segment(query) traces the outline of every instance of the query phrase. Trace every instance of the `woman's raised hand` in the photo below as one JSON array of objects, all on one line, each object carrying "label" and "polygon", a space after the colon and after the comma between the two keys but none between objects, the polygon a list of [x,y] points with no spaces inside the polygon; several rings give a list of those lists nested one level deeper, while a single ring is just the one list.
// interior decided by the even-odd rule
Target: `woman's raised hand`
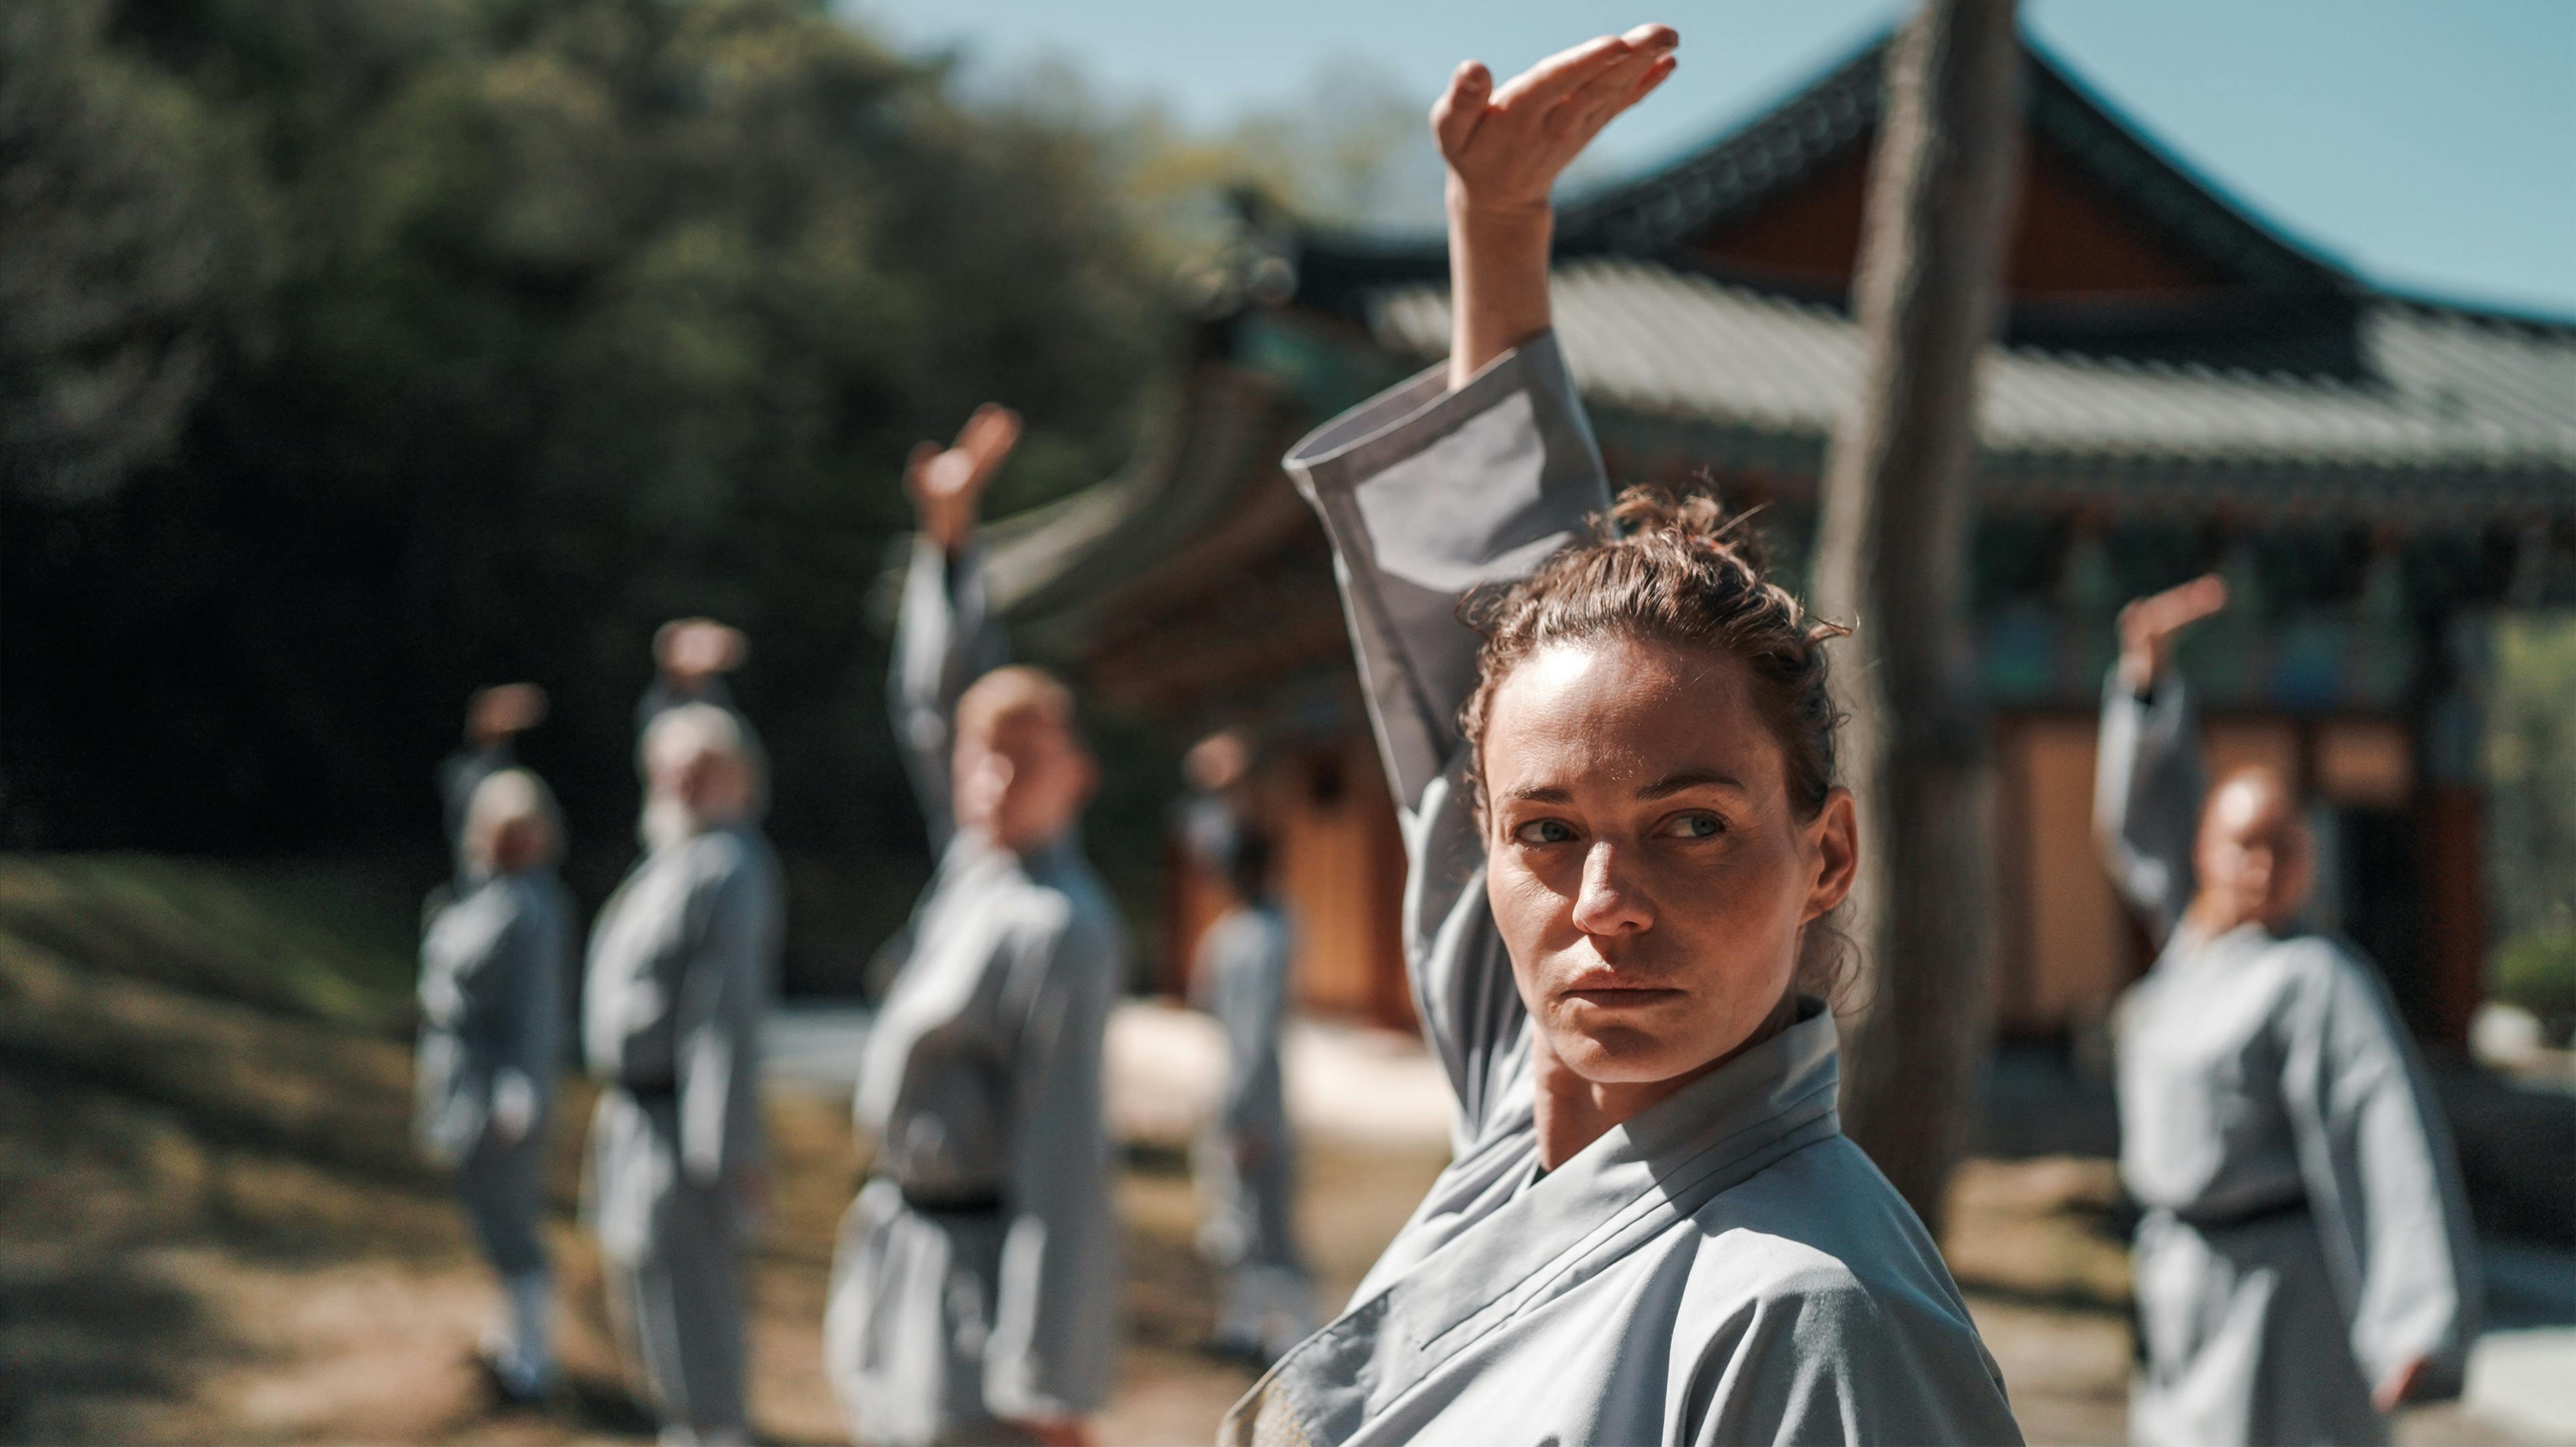
[{"label": "woman's raised hand", "polygon": [[1432,128],[1448,168],[1451,203],[1486,210],[1545,209],[1555,180],[1607,123],[1649,93],[1674,71],[1678,32],[1667,26],[1649,23],[1617,36],[1604,36],[1546,58],[1496,90],[1487,67],[1475,61],[1463,62],[1431,112]]},{"label": "woman's raised hand", "polygon": [[906,486],[923,532],[948,553],[959,553],[973,533],[981,494],[1014,448],[1021,432],[1021,421],[1017,413],[997,403],[986,403],[971,415],[953,444],[944,450],[931,442],[918,443],[906,463]]},{"label": "woman's raised hand", "polygon": [[1552,228],[1551,189],[1562,172],[1609,121],[1654,89],[1674,69],[1678,34],[1667,26],[1645,25],[1618,36],[1605,36],[1547,58],[1497,90],[1483,64],[1463,63],[1431,113],[1432,128],[1446,163],[1454,331],[1447,376],[1452,387],[1463,387],[1487,363],[1549,329],[1551,322],[1548,288]]}]

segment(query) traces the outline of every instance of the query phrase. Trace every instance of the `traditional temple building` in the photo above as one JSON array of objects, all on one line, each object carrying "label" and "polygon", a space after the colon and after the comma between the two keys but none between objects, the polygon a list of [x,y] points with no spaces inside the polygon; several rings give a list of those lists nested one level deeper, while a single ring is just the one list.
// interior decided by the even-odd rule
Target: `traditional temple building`
[{"label": "traditional temple building", "polygon": [[[2026,1038],[2085,1029],[2145,964],[2143,941],[2113,898],[2088,835],[2095,717],[2121,601],[2215,566],[2238,601],[2188,640],[2181,663],[2206,706],[2219,759],[2275,761],[2316,798],[2329,914],[2380,961],[2419,1032],[2457,1040],[2478,1000],[2486,941],[2476,756],[2483,617],[2500,608],[2576,602],[2576,326],[2421,300],[2375,287],[2218,192],[2042,53],[2029,56],[2024,174],[2007,267],[2009,318],[1986,369],[1973,574],[1983,673],[1995,704],[2000,793],[1999,1029]],[[1166,424],[1131,472],[995,529],[996,585],[1020,627],[1067,656],[1095,705],[1186,735],[1242,721],[1268,741],[1257,787],[1303,927],[1302,989],[1308,1007],[1400,1022],[1409,1011],[1394,929],[1403,858],[1358,701],[1323,534],[1277,464],[1308,427],[1444,354],[1448,323],[1444,251],[1438,237],[1376,238],[1248,223],[1230,300],[1205,321]],[[1805,557],[1826,437],[1856,388],[1861,343],[1846,308],[1881,101],[1882,41],[1695,154],[1565,206],[1556,243],[1555,317],[1615,480],[1710,484],[1734,507],[1756,506],[1777,557]],[[1204,914],[1203,889],[1174,863],[1158,957],[1175,972]]]}]

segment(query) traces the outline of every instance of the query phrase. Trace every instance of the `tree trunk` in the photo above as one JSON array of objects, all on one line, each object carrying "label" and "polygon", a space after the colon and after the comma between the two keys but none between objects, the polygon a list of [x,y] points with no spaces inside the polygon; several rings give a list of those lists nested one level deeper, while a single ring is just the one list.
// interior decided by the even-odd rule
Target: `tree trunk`
[{"label": "tree trunk", "polygon": [[1861,949],[1842,1095],[1847,1129],[1937,1232],[1946,1180],[1966,1141],[1990,1029],[1991,777],[1985,709],[1976,674],[1966,575],[1980,354],[1997,329],[2003,247],[2019,170],[2023,65],[2012,0],[1928,0],[1892,43],[1853,302],[1865,343],[1861,390],[1833,436],[1822,486],[1815,601],[1821,612],[1856,628],[1837,666],[1837,690],[1850,717],[1842,761],[1859,803],[1864,866],[1845,927]]}]

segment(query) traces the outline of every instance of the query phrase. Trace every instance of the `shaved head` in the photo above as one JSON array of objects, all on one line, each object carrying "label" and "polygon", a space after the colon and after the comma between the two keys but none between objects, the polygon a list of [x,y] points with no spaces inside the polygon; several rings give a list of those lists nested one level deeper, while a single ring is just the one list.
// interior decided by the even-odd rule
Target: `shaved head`
[{"label": "shaved head", "polygon": [[1008,665],[988,671],[962,693],[956,709],[956,730],[961,736],[1032,723],[1074,733],[1077,723],[1075,701],[1069,688],[1046,671],[1024,665]]},{"label": "shaved head", "polygon": [[2215,934],[2252,922],[2278,931],[2294,922],[2307,903],[2314,877],[2314,848],[2296,793],[2276,770],[2251,765],[2230,772],[2206,798],[2194,858],[2200,888],[2192,913]]},{"label": "shaved head", "polygon": [[1015,665],[995,669],[976,680],[959,698],[951,758],[952,807],[959,826],[1014,852],[1026,852],[1054,841],[1070,828],[1097,785],[1098,766],[1080,737],[1073,694],[1063,683],[1040,669]]},{"label": "shaved head", "polygon": [[659,773],[710,756],[733,761],[747,760],[745,741],[740,725],[727,710],[698,702],[669,709],[656,716],[646,732],[644,751],[648,773]]},{"label": "shaved head", "polygon": [[554,800],[544,784],[532,773],[522,769],[504,769],[485,777],[470,796],[463,833],[465,857],[485,872],[506,873],[553,864],[560,855],[562,830]]},{"label": "shaved head", "polygon": [[765,805],[765,769],[757,750],[731,712],[708,704],[694,703],[666,710],[649,725],[643,745],[648,783],[646,834],[658,848],[696,831],[756,817]]}]

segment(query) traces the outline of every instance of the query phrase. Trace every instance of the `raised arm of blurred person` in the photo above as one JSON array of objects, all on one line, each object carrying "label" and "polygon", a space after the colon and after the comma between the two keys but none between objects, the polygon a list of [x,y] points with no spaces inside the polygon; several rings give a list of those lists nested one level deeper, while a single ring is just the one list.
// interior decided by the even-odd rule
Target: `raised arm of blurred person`
[{"label": "raised arm of blurred person", "polygon": [[2216,575],[2207,575],[2127,605],[2118,617],[2122,648],[2117,666],[2106,683],[2097,754],[2095,832],[2109,872],[2123,897],[2150,921],[2159,945],[2184,918],[2196,890],[2192,858],[2208,784],[2191,699],[2170,666],[2174,641],[2183,630],[2226,606],[2226,586]]},{"label": "raised arm of blurred person", "polygon": [[1022,426],[1016,413],[990,402],[974,412],[949,448],[921,442],[907,460],[905,484],[919,527],[903,590],[889,682],[889,700],[893,731],[928,826],[934,851],[944,850],[955,828],[950,774],[956,705],[968,685],[1008,660],[1007,640],[988,603],[982,572],[972,545],[982,495],[1015,446]]}]

